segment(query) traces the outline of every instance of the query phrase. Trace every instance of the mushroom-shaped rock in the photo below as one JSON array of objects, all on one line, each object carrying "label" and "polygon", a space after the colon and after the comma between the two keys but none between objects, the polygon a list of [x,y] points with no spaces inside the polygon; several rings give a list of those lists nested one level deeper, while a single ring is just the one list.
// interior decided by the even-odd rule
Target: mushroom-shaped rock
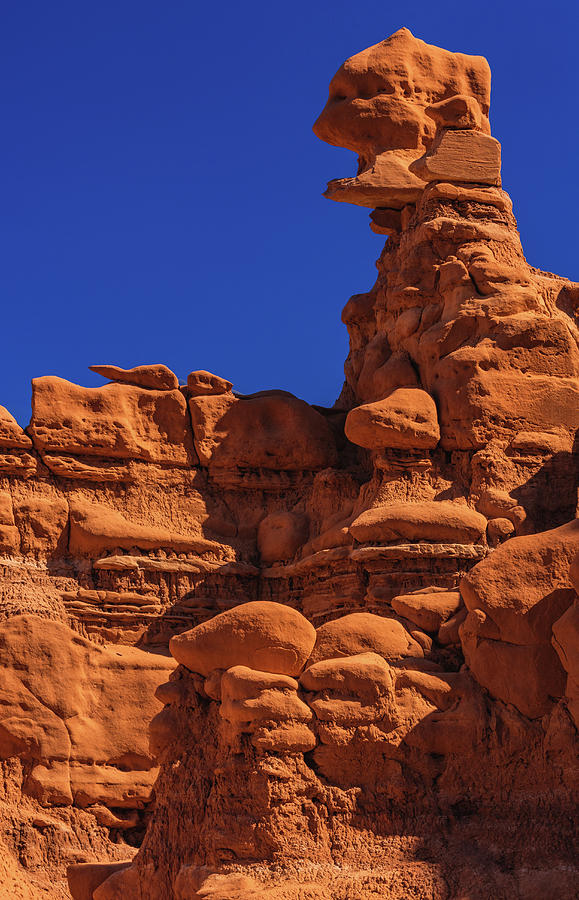
[{"label": "mushroom-shaped rock", "polygon": [[386,449],[433,449],[438,444],[440,437],[436,406],[432,397],[420,388],[398,388],[384,399],[362,405],[350,411],[346,419],[345,428],[346,435],[351,442],[362,447],[375,450]]},{"label": "mushroom-shaped rock", "polygon": [[262,562],[267,563],[291,559],[308,538],[308,526],[307,519],[303,515],[287,511],[282,511],[269,514],[259,524],[257,535],[257,542]]},{"label": "mushroom-shaped rock", "polygon": [[271,673],[298,676],[313,649],[316,639],[315,629],[299,612],[287,606],[269,601],[253,601],[226,611],[188,631],[171,638],[170,651],[177,661],[192,671],[206,676],[215,669],[227,669],[240,665]]},{"label": "mushroom-shaped rock", "polygon": [[373,652],[387,660],[397,660],[407,657],[423,657],[423,650],[398,620],[363,612],[350,614],[322,625],[317,630],[316,642],[309,661],[310,665],[322,660],[352,656],[362,653]]},{"label": "mushroom-shaped rock", "polygon": [[425,183],[408,169],[411,163],[422,155],[424,148],[430,146],[436,128],[430,112],[432,105],[456,96],[464,97],[480,110],[476,124],[487,132],[490,94],[490,72],[486,59],[449,52],[427,44],[413,36],[408,29],[402,28],[384,41],[357,54],[346,61],[331,81],[328,102],[314,126],[315,135],[328,143],[354,150],[360,158],[359,174],[354,178],[336,179],[328,184],[327,197],[368,207],[401,208],[417,199]]},{"label": "mushroom-shaped rock", "polygon": [[95,365],[89,366],[90,370],[114,382],[123,383],[155,390],[173,390],[179,387],[177,376],[166,366],[162,364],[152,364],[148,365],[142,365],[129,369],[125,369],[115,365]]},{"label": "mushroom-shaped rock", "polygon": [[190,373],[187,378],[187,388],[191,396],[216,395],[222,394],[230,392],[233,386],[231,382],[224,378],[204,370],[197,370]]},{"label": "mushroom-shaped rock", "polygon": [[393,541],[419,541],[465,543],[476,542],[482,540],[486,529],[487,521],[485,517],[463,504],[446,501],[427,501],[423,502],[389,504],[367,509],[350,524],[350,532],[357,541],[364,542]]}]

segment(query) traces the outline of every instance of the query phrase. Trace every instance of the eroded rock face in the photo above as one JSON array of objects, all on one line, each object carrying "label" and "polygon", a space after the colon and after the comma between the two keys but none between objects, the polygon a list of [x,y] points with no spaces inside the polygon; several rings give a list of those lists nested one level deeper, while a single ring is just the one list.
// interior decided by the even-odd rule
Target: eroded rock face
[{"label": "eroded rock face", "polygon": [[490,74],[485,59],[433,48],[404,30],[347,61],[332,81],[329,100],[314,129],[321,138],[359,153],[359,175],[329,183],[328,197],[371,207],[371,228],[388,236],[373,289],[349,299],[342,316],[351,337],[345,385],[334,409],[315,408],[282,390],[241,396],[224,376],[194,369],[183,385],[165,365],[91,367],[112,383],[87,389],[54,377],[35,379],[32,421],[25,431],[0,407],[0,665],[6,676],[0,687],[0,876],[14,896],[35,897],[35,886],[79,900],[306,898],[416,900],[573,898],[578,879],[570,825],[576,800],[578,695],[577,646],[578,568],[579,285],[529,267],[523,255],[511,204],[500,182],[500,147],[488,128]]}]

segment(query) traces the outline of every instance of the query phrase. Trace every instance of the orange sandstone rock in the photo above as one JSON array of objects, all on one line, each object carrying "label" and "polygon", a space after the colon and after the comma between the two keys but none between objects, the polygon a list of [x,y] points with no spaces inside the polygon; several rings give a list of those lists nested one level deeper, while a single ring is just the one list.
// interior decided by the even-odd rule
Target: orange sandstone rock
[{"label": "orange sandstone rock", "polygon": [[336,451],[331,430],[321,415],[306,403],[285,392],[265,392],[250,398],[237,399],[230,393],[213,396],[194,396],[189,401],[197,453],[202,464],[215,468],[243,467],[288,470],[316,470],[332,465],[336,460]]},{"label": "orange sandstone rock", "polygon": [[394,448],[399,449],[431,449],[436,446],[440,438],[435,401],[425,392],[414,388],[399,388],[384,399],[360,406],[352,410],[347,417],[345,427],[346,436],[355,444],[370,449]]},{"label": "orange sandstone rock", "polygon": [[428,632],[438,632],[441,626],[457,612],[461,604],[460,592],[442,591],[431,593],[424,591],[419,591],[412,594],[395,597],[391,604],[396,613]]},{"label": "orange sandstone rock", "polygon": [[170,646],[171,653],[177,661],[192,671],[207,676],[213,669],[228,669],[233,666],[246,666],[268,672],[294,676],[300,673],[313,648],[316,638],[315,629],[297,610],[274,603],[264,601],[244,604],[221,614],[192,630],[171,638]]},{"label": "orange sandstone rock", "polygon": [[156,390],[173,390],[178,389],[179,383],[175,374],[164,365],[160,364],[143,365],[128,369],[112,365],[97,365],[89,366],[90,370],[114,382],[123,383]]},{"label": "orange sandstone rock", "polygon": [[46,805],[76,805],[86,809],[100,803],[112,808],[142,808],[149,800],[156,773],[148,748],[147,723],[159,706],[153,695],[156,686],[167,677],[173,667],[171,660],[133,647],[102,648],[85,639],[61,623],[28,615],[9,618],[0,626],[0,657],[4,669],[0,692],[0,758],[21,757],[27,770],[23,791]]},{"label": "orange sandstone rock", "polygon": [[393,618],[378,616],[360,611],[329,622],[317,628],[316,641],[309,660],[310,665],[322,660],[355,655],[367,652],[375,653],[387,660],[396,660],[406,657],[423,657],[423,652],[418,643],[414,641],[400,622]]},{"label": "orange sandstone rock", "polygon": [[300,547],[304,544],[308,536],[308,523],[304,516],[297,513],[287,512],[270,513],[259,524],[257,535],[257,543],[262,563],[270,563],[281,560],[286,560],[292,558]]},{"label": "orange sandstone rock", "polygon": [[477,118],[483,130],[489,131],[490,72],[486,60],[480,57],[455,54],[427,44],[413,36],[408,29],[402,28],[389,38],[347,60],[332,79],[328,102],[314,126],[316,135],[329,143],[355,150],[360,156],[359,174],[354,178],[337,180],[329,183],[326,197],[372,207],[383,206],[399,208],[418,199],[425,183],[409,171],[412,162],[422,156],[424,148],[431,143],[435,133],[434,123],[428,112],[432,105],[456,95],[468,98],[480,109]]},{"label": "orange sandstone rock", "polygon": [[439,502],[403,503],[375,507],[367,510],[355,519],[350,526],[350,532],[359,542],[390,541],[399,540],[424,541],[475,542],[482,540],[486,527],[486,518],[463,504],[441,501]]},{"label": "orange sandstone rock", "polygon": [[100,456],[184,465],[191,463],[191,450],[185,397],[177,390],[164,390],[160,391],[113,383],[100,388],[83,388],[53,376],[33,379],[32,414],[30,432],[36,446],[44,452],[84,453],[88,456]]},{"label": "orange sandstone rock", "polygon": [[187,378],[187,387],[190,395],[194,396],[215,395],[229,393],[233,386],[231,382],[221,377],[203,370],[197,370],[190,373]]},{"label": "orange sandstone rock", "polygon": [[341,316],[351,338],[342,393],[332,410],[312,406],[281,390],[241,397],[224,378],[196,369],[182,386],[166,366],[92,367],[113,382],[90,390],[50,376],[34,382],[32,421],[26,433],[0,408],[0,668],[0,886],[12,897],[66,896],[67,868],[72,894],[85,900],[253,899],[422,900],[456,897],[575,898],[579,874],[572,852],[577,790],[578,674],[577,670],[579,346],[579,286],[527,264],[509,198],[500,186],[500,149],[488,126],[490,74],[485,60],[432,47],[403,30],[347,61],[332,81],[328,103],[314,127],[321,138],[359,153],[358,176],[329,182],[327,197],[370,207],[372,229],[387,236],[373,288],[350,298]]}]

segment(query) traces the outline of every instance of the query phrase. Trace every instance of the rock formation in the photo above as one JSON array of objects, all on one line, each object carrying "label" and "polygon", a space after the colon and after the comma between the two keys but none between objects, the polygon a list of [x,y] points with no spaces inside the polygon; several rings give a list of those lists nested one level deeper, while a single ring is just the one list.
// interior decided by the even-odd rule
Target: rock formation
[{"label": "rock formation", "polygon": [[163,365],[91,367],[110,383],[86,389],[52,376],[34,380],[32,420],[25,431],[0,407],[0,563],[2,567],[0,725],[0,897],[90,900],[251,900],[366,900],[378,896],[395,900],[532,900],[576,897],[579,878],[573,849],[579,715],[579,452],[579,285],[532,267],[525,260],[509,198],[500,185],[500,143],[489,133],[490,73],[486,60],[431,47],[404,30],[348,60],[336,74],[314,132],[324,140],[359,153],[358,175],[330,181],[326,196],[371,208],[371,228],[387,237],[372,290],[349,299],[342,315],[351,339],[342,394],[332,409],[313,407],[282,390],[242,396],[226,378],[195,370],[184,385]]}]

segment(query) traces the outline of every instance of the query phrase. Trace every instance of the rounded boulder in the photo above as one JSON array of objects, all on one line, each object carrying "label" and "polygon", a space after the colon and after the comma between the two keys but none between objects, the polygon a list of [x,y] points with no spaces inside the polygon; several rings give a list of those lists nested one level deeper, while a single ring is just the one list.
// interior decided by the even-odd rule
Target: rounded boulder
[{"label": "rounded boulder", "polygon": [[320,626],[317,630],[316,644],[310,656],[309,665],[328,659],[354,656],[363,653],[374,652],[386,660],[395,660],[407,657],[423,657],[423,650],[398,620],[365,612],[348,614],[340,619],[330,621]]},{"label": "rounded boulder", "polygon": [[226,669],[240,665],[266,672],[294,676],[299,675],[310,655],[316,640],[316,632],[313,626],[297,611],[288,606],[268,601],[254,601],[239,606],[222,613],[190,630],[172,638],[170,642],[170,650],[175,660],[190,670],[205,676],[215,669]]}]

